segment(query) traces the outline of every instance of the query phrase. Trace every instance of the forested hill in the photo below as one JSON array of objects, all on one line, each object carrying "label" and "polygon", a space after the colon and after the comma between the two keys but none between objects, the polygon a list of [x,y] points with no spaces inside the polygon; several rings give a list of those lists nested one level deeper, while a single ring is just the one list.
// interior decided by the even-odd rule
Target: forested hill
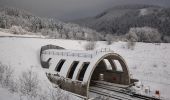
[{"label": "forested hill", "polygon": [[158,6],[142,5],[128,5],[124,6],[119,6],[111,8],[96,16],[91,18],[82,19],[74,21],[69,22],[71,23],[67,23],[51,18],[45,18],[39,17],[28,12],[20,9],[12,8],[0,8],[0,28],[9,29],[12,33],[17,34],[29,34],[26,32],[30,32],[36,34],[40,34],[49,38],[77,39],[82,40],[106,40],[110,42],[111,41],[120,40],[120,39],[124,41],[131,40],[137,42],[170,42],[170,8],[163,8]]},{"label": "forested hill", "polygon": [[51,18],[43,18],[32,14],[24,10],[15,8],[5,7],[7,8],[0,8],[0,28],[9,29],[15,34],[27,34],[27,32],[31,32],[36,34],[40,34],[49,38],[55,38],[72,39],[91,40],[100,40],[104,37],[99,33],[98,33],[94,30],[88,28],[82,27],[81,27],[78,25],[70,23],[65,23],[61,21]]},{"label": "forested hill", "polygon": [[130,28],[141,27],[148,27],[153,28],[158,30],[161,35],[161,41],[166,42],[168,42],[170,38],[170,8],[165,8],[157,6],[147,5],[126,5],[122,6],[119,6],[111,8],[98,15],[91,18],[81,19],[73,21],[71,21],[82,26],[85,26],[93,29],[97,31],[98,32],[108,33],[116,35],[124,35],[129,32]]}]

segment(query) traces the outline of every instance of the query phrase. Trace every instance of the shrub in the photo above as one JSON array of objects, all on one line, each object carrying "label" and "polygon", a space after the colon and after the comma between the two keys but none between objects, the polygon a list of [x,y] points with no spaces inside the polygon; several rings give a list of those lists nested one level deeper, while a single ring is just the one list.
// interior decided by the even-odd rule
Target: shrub
[{"label": "shrub", "polygon": [[4,76],[3,78],[5,70],[5,66],[0,63],[0,82],[2,83]]},{"label": "shrub", "polygon": [[10,86],[13,81],[12,77],[13,77],[14,70],[9,66],[4,65],[0,63],[0,81],[2,85],[3,86],[7,87]]},{"label": "shrub", "polygon": [[32,69],[27,71],[26,71],[22,73],[21,77],[19,79],[19,85],[20,85],[19,89],[22,94],[28,96],[32,97],[36,97],[38,92],[39,86],[39,81],[37,75],[37,73],[33,72]]},{"label": "shrub", "polygon": [[69,95],[65,93],[64,94],[64,90],[63,92],[60,88],[55,89],[53,88],[50,89],[50,95],[49,93],[50,99],[51,100],[70,100]]},{"label": "shrub", "polygon": [[94,41],[89,41],[85,46],[85,50],[94,50],[96,46],[96,42]]},{"label": "shrub", "polygon": [[146,42],[161,42],[161,36],[157,29],[156,29],[149,27],[140,27],[136,28],[131,28],[130,30],[126,35],[127,39],[131,41]]},{"label": "shrub", "polygon": [[[0,84],[6,88],[9,89],[10,92],[18,92],[20,96],[20,100],[26,99],[29,100],[70,100],[70,98],[73,99],[70,96],[70,95],[58,88],[54,88],[52,87],[48,89],[50,90],[46,89],[45,91],[41,88],[39,87],[40,81],[38,78],[38,74],[31,69],[30,69],[27,71],[23,72],[19,78],[19,80],[14,79],[14,70],[9,66],[4,65],[0,63]],[[14,81],[15,80],[17,81]]]},{"label": "shrub", "polygon": [[137,42],[139,40],[137,34],[131,30],[128,34],[126,34],[127,39],[130,41],[136,41]]},{"label": "shrub", "polygon": [[13,26],[10,28],[10,32],[14,34],[25,34],[27,32],[20,26]]},{"label": "shrub", "polygon": [[127,48],[133,50],[134,50],[136,43],[137,42],[129,41],[127,43]]},{"label": "shrub", "polygon": [[105,38],[107,42],[108,45],[112,44],[112,38],[113,40],[112,36],[113,37],[111,34],[107,34]]}]

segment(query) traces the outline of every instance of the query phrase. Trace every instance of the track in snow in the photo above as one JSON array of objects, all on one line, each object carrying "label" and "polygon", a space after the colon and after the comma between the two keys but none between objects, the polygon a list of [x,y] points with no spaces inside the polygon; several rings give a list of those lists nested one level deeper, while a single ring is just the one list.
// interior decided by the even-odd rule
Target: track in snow
[{"label": "track in snow", "polygon": [[91,86],[90,88],[90,92],[98,94],[106,97],[111,98],[114,100],[160,100],[162,99],[147,96],[134,93],[133,94],[130,90],[123,88],[122,88],[115,86],[111,86],[104,84],[96,82],[96,85],[95,86]]}]

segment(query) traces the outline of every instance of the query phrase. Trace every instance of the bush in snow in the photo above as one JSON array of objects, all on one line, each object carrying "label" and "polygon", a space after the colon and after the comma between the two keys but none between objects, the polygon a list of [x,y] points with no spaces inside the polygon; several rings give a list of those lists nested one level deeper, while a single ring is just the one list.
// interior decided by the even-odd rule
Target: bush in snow
[{"label": "bush in snow", "polygon": [[13,77],[14,70],[9,66],[4,65],[0,63],[0,79],[1,85],[6,87],[10,86],[13,81],[12,77]]},{"label": "bush in snow", "polygon": [[18,90],[18,85],[16,81],[15,80],[14,74],[14,70],[9,66],[4,65],[0,63],[0,84],[4,87],[9,89],[11,93],[12,92],[17,92]]},{"label": "bush in snow", "polygon": [[105,38],[107,42],[108,45],[112,44],[112,37],[114,37],[110,34],[107,34]]},{"label": "bush in snow", "polygon": [[5,66],[0,63],[0,81],[2,84],[3,76],[5,75],[3,75],[5,71]]},{"label": "bush in snow", "polygon": [[20,84],[19,89],[22,94],[23,95],[32,97],[36,97],[38,92],[39,86],[39,82],[38,78],[37,73],[33,72],[31,68],[30,70],[23,72],[20,78],[19,79],[19,86]]},{"label": "bush in snow", "polygon": [[127,48],[133,50],[134,50],[136,43],[137,42],[132,41],[128,41],[127,44]]},{"label": "bush in snow", "polygon": [[10,93],[11,92],[18,92],[18,86],[19,88],[18,83],[17,81],[14,77],[12,81],[11,79],[11,82],[9,86]]},{"label": "bush in snow", "polygon": [[131,29],[128,34],[126,34],[127,39],[130,41],[136,41],[137,42],[139,40],[137,35],[135,31],[132,29]]},{"label": "bush in snow", "polygon": [[139,27],[137,28],[131,28],[127,34],[128,35],[126,35],[128,40],[134,41],[145,42],[161,42],[161,36],[157,29],[156,29],[149,27]]},{"label": "bush in snow", "polygon": [[56,88],[50,88],[50,90],[49,94],[50,98],[48,99],[53,100],[71,100],[69,95],[63,92],[66,92],[64,91],[59,88],[55,89]]},{"label": "bush in snow", "polygon": [[10,32],[14,34],[25,34],[27,32],[20,26],[13,26],[10,28]]},{"label": "bush in snow", "polygon": [[85,46],[85,50],[94,50],[96,45],[96,42],[94,41],[89,41]]},{"label": "bush in snow", "polygon": [[[0,85],[5,87],[6,88],[11,92],[13,92],[19,95],[20,95],[20,100],[73,100],[74,98],[66,92],[58,88],[49,87],[51,88],[43,87],[39,87],[40,82],[45,82],[38,79],[38,74],[31,69],[27,70],[29,71],[22,72],[22,73],[19,77],[19,81],[18,79],[14,79],[14,70],[9,66],[4,65],[0,63]],[[15,80],[17,81],[14,81]]]}]

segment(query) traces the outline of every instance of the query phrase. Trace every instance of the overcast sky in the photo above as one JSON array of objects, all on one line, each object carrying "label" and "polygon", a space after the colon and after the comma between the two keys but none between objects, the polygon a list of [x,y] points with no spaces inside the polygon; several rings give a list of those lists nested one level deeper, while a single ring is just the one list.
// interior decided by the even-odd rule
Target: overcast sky
[{"label": "overcast sky", "polygon": [[63,20],[68,20],[87,17],[89,16],[93,16],[97,14],[98,14],[106,9],[110,8],[116,5],[129,4],[151,4],[158,5],[166,7],[170,7],[170,0],[0,0],[0,6],[6,6],[20,8],[24,9],[35,14],[39,16],[46,17],[54,17]]}]

